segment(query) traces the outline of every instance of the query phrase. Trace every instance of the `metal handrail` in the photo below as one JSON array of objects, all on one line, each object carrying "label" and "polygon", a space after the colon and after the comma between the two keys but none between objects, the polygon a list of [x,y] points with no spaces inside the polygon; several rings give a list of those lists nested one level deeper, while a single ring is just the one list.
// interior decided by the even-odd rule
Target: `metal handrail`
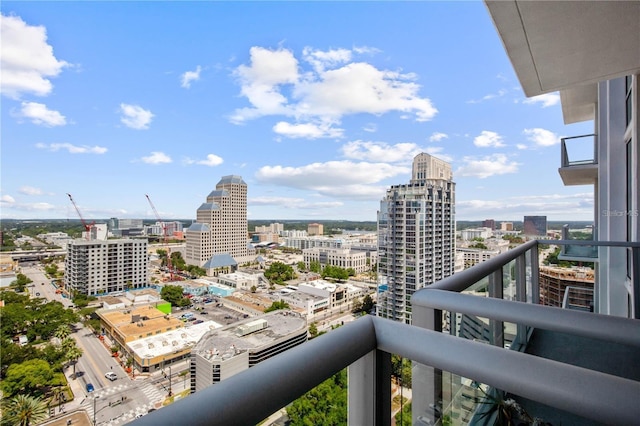
[{"label": "metal handrail", "polygon": [[612,316],[579,311],[561,309],[554,307],[493,298],[488,298],[453,292],[434,289],[429,287],[413,294],[412,305],[417,306],[457,312],[501,321],[521,324],[552,331],[567,333],[575,335],[640,347],[640,320]]},{"label": "metal handrail", "polygon": [[[296,347],[180,401],[134,421],[135,426],[184,424],[195,425],[245,425],[256,424],[326,379],[368,353],[377,350],[392,353],[502,389],[562,410],[608,424],[633,424],[640,416],[640,405],[636,402],[640,391],[640,382],[634,381],[517,352],[510,351],[385,319],[365,316],[328,334]],[[378,419],[379,424],[389,425],[390,419]],[[358,419],[351,419],[351,423],[357,424]]]}]

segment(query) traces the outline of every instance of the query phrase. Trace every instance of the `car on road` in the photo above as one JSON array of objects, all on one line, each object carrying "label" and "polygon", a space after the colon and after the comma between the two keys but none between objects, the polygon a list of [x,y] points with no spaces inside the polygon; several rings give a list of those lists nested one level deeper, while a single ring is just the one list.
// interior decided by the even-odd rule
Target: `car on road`
[{"label": "car on road", "polygon": [[117,375],[113,372],[107,372],[106,374],[105,372],[105,377],[111,381],[113,381],[117,379]]},{"label": "car on road", "polygon": [[93,392],[95,390],[93,385],[91,384],[93,383],[87,383],[86,386],[86,391],[89,393]]}]

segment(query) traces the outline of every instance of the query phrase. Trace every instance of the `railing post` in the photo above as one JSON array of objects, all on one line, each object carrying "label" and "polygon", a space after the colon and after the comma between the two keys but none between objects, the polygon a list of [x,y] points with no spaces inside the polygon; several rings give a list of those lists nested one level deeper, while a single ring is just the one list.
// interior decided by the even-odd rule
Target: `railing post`
[{"label": "railing post", "polygon": [[[423,416],[431,420],[434,425],[437,420],[431,407],[440,406],[440,402],[443,398],[443,374],[442,370],[426,365],[415,362],[412,362],[412,425],[417,421],[417,416]],[[415,305],[412,305],[412,324],[415,326],[439,332],[442,332],[442,311],[437,309],[433,309]]]},{"label": "railing post", "polygon": [[531,265],[531,303],[535,304],[539,304],[540,300],[539,275],[539,244],[535,244],[530,251]]},{"label": "railing post", "polygon": [[632,247],[632,255],[631,262],[632,260],[631,271],[631,285],[633,296],[633,318],[640,319],[640,247]]},{"label": "railing post", "polygon": [[370,352],[355,362],[348,367],[348,425],[356,425],[387,426],[391,424],[391,355],[385,351],[375,350]]},{"label": "railing post", "polygon": [[[526,254],[521,254],[516,260],[515,268],[516,278],[516,301],[527,303],[526,282]],[[526,345],[527,339],[527,326],[519,323],[517,327],[516,341],[512,342],[518,346]]]},{"label": "railing post", "polygon": [[[503,299],[503,267],[493,272],[489,277],[489,297],[500,299]],[[504,325],[502,321],[491,319],[489,320],[490,328],[490,338],[491,344],[495,346],[504,347]]]}]

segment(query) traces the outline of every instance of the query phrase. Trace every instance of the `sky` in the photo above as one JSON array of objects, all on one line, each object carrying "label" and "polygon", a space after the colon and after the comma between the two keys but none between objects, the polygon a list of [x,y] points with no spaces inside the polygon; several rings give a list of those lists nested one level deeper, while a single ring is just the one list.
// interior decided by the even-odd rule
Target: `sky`
[{"label": "sky", "polygon": [[374,221],[387,187],[410,182],[412,157],[423,151],[450,162],[456,184],[456,220],[522,220],[524,215],[546,215],[549,220],[593,220],[593,186],[564,187],[558,173],[561,137],[593,133],[593,122],[564,125],[558,92],[526,99],[483,2],[455,2],[212,2],[17,2],[1,2],[1,69],[0,218],[31,219],[79,219],[67,194],[71,194],[84,219],[123,218],[156,219],[147,194],[163,220],[195,220],[196,211],[224,175],[240,175],[248,185],[248,219]]}]

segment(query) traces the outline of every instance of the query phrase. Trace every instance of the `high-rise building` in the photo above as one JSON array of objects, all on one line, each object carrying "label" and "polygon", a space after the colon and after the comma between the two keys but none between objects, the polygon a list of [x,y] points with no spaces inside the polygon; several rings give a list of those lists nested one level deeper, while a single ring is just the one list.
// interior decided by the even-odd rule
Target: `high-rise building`
[{"label": "high-rise building", "polygon": [[77,291],[83,294],[90,295],[109,293],[144,287],[148,286],[148,259],[147,246],[149,242],[145,239],[89,240],[77,239],[68,243],[64,279],[66,291]]},{"label": "high-rise building", "polygon": [[414,292],[430,284],[453,274],[455,265],[455,184],[452,180],[451,164],[423,152],[414,158],[410,184],[392,185],[381,202],[378,217],[378,269],[379,287],[377,315],[406,323],[411,323],[410,299]]},{"label": "high-rise building", "polygon": [[323,229],[323,225],[319,223],[311,223],[309,224],[308,225],[308,235],[310,236],[314,236],[318,235],[321,236],[324,234]]},{"label": "high-rise building", "polygon": [[495,220],[493,219],[487,219],[482,221],[482,227],[490,228],[491,230],[495,230],[496,228]]},{"label": "high-rise building", "polygon": [[547,232],[547,216],[524,216],[523,225],[523,235],[540,236],[546,236]]},{"label": "high-rise building", "polygon": [[196,265],[209,270],[220,270],[228,271],[234,269],[238,261],[243,261],[248,257],[247,187],[241,176],[229,175],[221,178],[216,187],[207,197],[205,202],[197,209],[195,222],[185,231],[186,241],[186,251],[185,260],[187,264]]}]

